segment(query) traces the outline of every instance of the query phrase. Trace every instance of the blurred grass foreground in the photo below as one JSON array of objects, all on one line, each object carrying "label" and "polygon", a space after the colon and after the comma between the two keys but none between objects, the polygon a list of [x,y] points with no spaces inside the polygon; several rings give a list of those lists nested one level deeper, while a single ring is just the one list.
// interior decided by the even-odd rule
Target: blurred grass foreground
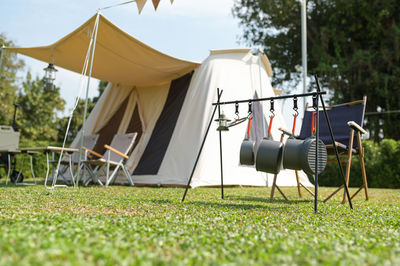
[{"label": "blurred grass foreground", "polygon": [[[0,186],[0,265],[139,265],[143,264],[172,265],[188,264],[195,265],[225,264],[286,265],[300,264],[311,265],[319,264],[328,265],[400,265],[400,190],[370,189],[370,201],[365,201],[361,196],[354,199],[354,210],[350,210],[347,204],[340,205],[342,193],[325,204],[319,203],[319,214],[313,214],[313,198],[308,195],[301,199],[297,198],[297,188],[284,188],[291,201],[287,202],[278,197],[274,202],[269,200],[270,188],[225,188],[225,200],[220,199],[220,190],[216,188],[198,188],[189,190],[186,201],[181,203],[184,190],[180,188],[90,187],[76,189],[62,188],[52,191],[39,186]],[[328,195],[332,188],[320,188],[321,198]]]}]

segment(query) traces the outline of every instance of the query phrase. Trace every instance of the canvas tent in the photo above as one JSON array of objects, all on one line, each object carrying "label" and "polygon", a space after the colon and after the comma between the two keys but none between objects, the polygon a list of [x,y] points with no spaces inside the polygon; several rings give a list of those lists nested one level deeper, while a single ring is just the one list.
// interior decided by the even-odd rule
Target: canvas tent
[{"label": "canvas tent", "polygon": [[[192,170],[214,108],[211,104],[217,100],[217,88],[223,90],[222,101],[274,96],[274,92],[269,79],[272,73],[268,58],[264,55],[256,56],[248,49],[225,50],[213,51],[201,64],[180,60],[163,54],[140,42],[124,32],[100,15],[92,77],[110,82],[86,121],[85,135],[100,134],[99,140],[95,148],[96,152],[103,153],[103,144],[108,144],[115,133],[138,132],[137,141],[127,163],[135,184],[186,185]],[[90,39],[88,34],[94,25],[95,17],[93,17],[70,34],[50,46],[27,48],[9,48],[9,49],[58,66],[80,73]],[[248,125],[243,123],[223,133],[224,185],[248,185],[263,186],[272,184],[272,176],[256,171],[254,167],[239,166],[239,149]],[[219,140],[216,123],[213,123],[203,149],[191,183],[191,187],[220,185]],[[252,129],[251,138],[260,141],[263,136],[261,107],[259,103],[254,105],[255,118]],[[277,184],[283,186],[296,186],[294,171],[285,170],[280,173]],[[272,132],[273,139],[279,140],[280,134],[277,127],[286,127],[277,101],[276,106],[276,116]],[[228,116],[233,117],[234,111],[231,106],[222,107]],[[305,174],[300,174],[301,183],[311,186]],[[247,114],[247,105],[242,105],[239,110],[242,116]],[[77,136],[72,145],[77,146],[79,142]]]}]

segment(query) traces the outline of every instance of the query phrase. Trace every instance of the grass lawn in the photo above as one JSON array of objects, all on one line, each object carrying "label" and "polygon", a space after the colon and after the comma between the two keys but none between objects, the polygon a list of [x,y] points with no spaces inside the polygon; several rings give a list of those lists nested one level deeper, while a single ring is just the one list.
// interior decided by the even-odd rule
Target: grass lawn
[{"label": "grass lawn", "polygon": [[[182,264],[226,264],[291,265],[295,264],[358,265],[400,265],[400,190],[370,189],[370,201],[364,201],[361,193],[354,201],[354,210],[349,210],[348,205],[340,205],[339,195],[326,204],[319,203],[319,214],[314,215],[312,197],[307,195],[302,199],[296,198],[296,188],[284,188],[288,195],[294,201],[286,202],[279,198],[273,202],[268,199],[270,188],[225,188],[225,200],[220,200],[220,188],[198,188],[189,190],[185,203],[180,202],[185,189],[171,188],[92,187],[75,189],[71,188],[60,188],[55,191],[46,190],[43,186],[18,187],[12,186],[0,186],[0,265],[75,265]],[[333,188],[320,188],[321,196],[327,195]]]}]

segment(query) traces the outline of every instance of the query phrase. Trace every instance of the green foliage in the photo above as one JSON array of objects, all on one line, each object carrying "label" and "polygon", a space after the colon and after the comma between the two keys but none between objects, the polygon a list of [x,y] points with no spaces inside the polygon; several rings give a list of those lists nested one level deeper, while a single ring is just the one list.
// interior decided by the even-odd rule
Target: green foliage
[{"label": "green foliage", "polygon": [[[67,138],[66,143],[69,144],[73,141],[76,136],[81,128],[83,119],[84,109],[84,99],[79,99],[77,106],[73,114],[71,121]],[[64,140],[66,130],[68,125],[69,117],[67,116],[60,119],[59,118],[58,127],[58,141],[62,143]],[[90,99],[88,99],[87,115],[86,118],[87,118],[94,107],[95,103]]]},{"label": "green foliage", "polygon": [[[365,157],[365,161],[368,185],[369,187],[378,188],[400,188],[400,141],[397,141],[389,139],[384,139],[380,144],[369,141],[365,141],[363,142]],[[328,164],[324,172],[320,174],[319,183],[322,186],[340,186],[343,182],[336,162]],[[358,156],[353,156],[350,174],[350,186],[354,187],[358,187],[362,185],[362,179],[360,163]],[[346,166],[343,162],[342,166],[344,171],[346,170]]]},{"label": "green foliage", "polygon": [[[17,79],[16,75],[18,70],[20,70],[23,68],[24,64],[22,60],[18,60],[15,53],[10,53],[4,50],[3,51],[2,58],[2,62],[0,72],[0,111],[0,125],[12,125],[13,110],[14,110],[13,104],[16,100],[17,95],[16,94],[18,88],[16,84]],[[0,33],[0,47],[3,45],[7,47],[14,46],[13,42],[7,39],[5,35]]]},{"label": "green foliage", "polygon": [[33,80],[30,73],[28,72],[26,79],[23,83],[23,91],[19,92],[18,99],[20,105],[21,113],[20,117],[17,122],[23,137],[32,140],[39,140],[56,141],[58,136],[57,127],[57,121],[56,112],[64,110],[65,101],[60,96],[59,88],[54,86],[50,88],[47,87],[44,80],[37,77]]},{"label": "green foliage", "polygon": [[[358,0],[354,1],[342,0],[308,0],[307,15],[308,66],[311,73],[318,74],[324,86],[334,92],[333,103],[339,103],[361,99],[364,95],[368,95],[367,111],[384,111],[400,109],[400,15],[400,2],[396,0],[368,1]],[[300,3],[296,0],[237,0],[234,5],[233,14],[239,18],[244,29],[243,39],[249,44],[264,47],[266,53],[270,59],[276,75],[274,79],[275,86],[280,86],[289,80],[299,81],[299,73],[295,73],[295,65],[301,65],[301,34]],[[400,119],[398,113],[373,119],[369,119],[367,125],[374,140],[379,140],[383,137],[388,138],[399,139],[400,124],[392,122]]]},{"label": "green foliage", "polygon": [[98,96],[94,97],[93,97],[92,101],[93,103],[97,103],[97,102],[100,98],[106,88],[108,84],[108,82],[106,81],[100,81],[98,87]]},{"label": "green foliage", "polygon": [[[286,202],[280,199],[273,201],[268,200],[269,188],[225,188],[225,199],[221,201],[219,188],[198,188],[190,190],[185,202],[181,203],[183,189],[172,188],[90,187],[76,190],[71,188],[49,191],[42,186],[26,187],[0,187],[0,236],[0,265],[221,265],[398,265],[400,261],[400,215],[400,194],[398,190],[384,190],[370,189],[371,199],[367,201],[354,199],[354,210],[349,210],[348,205],[340,205],[340,195],[326,204],[319,204],[319,213],[314,215],[312,198],[297,199],[296,188],[283,188],[292,202]],[[333,189],[320,188],[321,198]]]}]

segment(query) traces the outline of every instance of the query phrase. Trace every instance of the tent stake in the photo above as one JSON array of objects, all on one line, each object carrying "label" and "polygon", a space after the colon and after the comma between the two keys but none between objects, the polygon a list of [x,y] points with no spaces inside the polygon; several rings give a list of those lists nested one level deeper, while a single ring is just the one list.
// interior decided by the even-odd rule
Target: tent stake
[{"label": "tent stake", "polygon": [[[335,141],[333,134],[333,133],[329,118],[327,114],[323,98],[322,99],[322,94],[319,94],[320,95],[321,103],[323,108],[325,119],[326,119],[329,130],[335,153],[341,175],[343,179],[345,191],[349,200],[349,203],[350,209],[354,209],[353,208],[346,180],[345,176],[340,160],[337,147]],[[316,79],[317,89],[318,94],[320,92],[320,87],[317,76],[315,75],[314,74],[315,81]],[[318,123],[318,118],[317,121]]]},{"label": "tent stake", "polygon": [[[182,202],[184,202],[186,195],[196,168],[197,164],[201,154],[203,148],[210,128],[213,121],[214,116],[217,109],[217,104],[214,108],[213,112],[208,125],[206,132],[204,137],[199,151],[194,165],[185,190],[182,200]],[[218,89],[218,102],[223,92],[222,90],[220,93]]]}]

